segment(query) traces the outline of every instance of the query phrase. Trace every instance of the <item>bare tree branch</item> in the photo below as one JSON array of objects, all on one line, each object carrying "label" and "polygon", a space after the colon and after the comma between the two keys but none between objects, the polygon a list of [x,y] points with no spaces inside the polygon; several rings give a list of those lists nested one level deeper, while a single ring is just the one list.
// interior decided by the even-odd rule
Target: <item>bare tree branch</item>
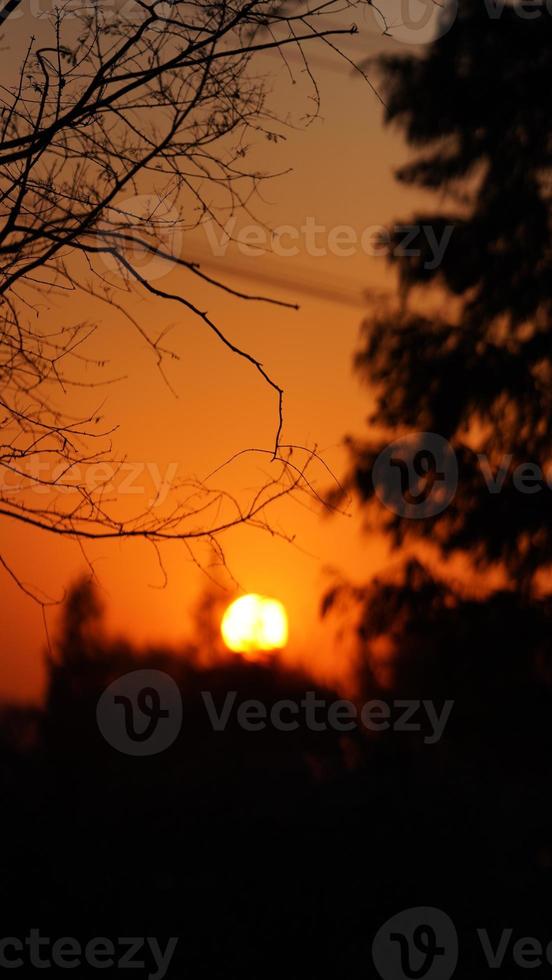
[{"label": "bare tree branch", "polygon": [[[264,76],[254,69],[262,52],[294,48],[300,53],[303,76],[310,80],[316,110],[320,95],[306,53],[317,40],[333,46],[340,36],[355,34],[356,28],[343,22],[343,15],[365,0],[326,0],[322,3],[227,0],[208,5],[202,0],[137,0],[118,14],[93,1],[77,14],[66,5],[37,24],[37,33],[22,56],[19,78],[0,87],[0,518],[80,541],[140,537],[155,545],[168,539],[211,540],[230,528],[246,523],[269,528],[263,514],[269,504],[298,489],[319,498],[307,469],[318,456],[308,452],[299,465],[281,444],[283,425],[283,390],[257,356],[237,345],[212,318],[183,292],[159,288],[147,270],[147,261],[182,270],[190,279],[238,298],[297,308],[296,304],[235,290],[182,255],[185,236],[206,219],[248,208],[268,174],[247,163],[250,149],[258,140],[280,141],[287,125],[270,109]],[[125,304],[134,291],[181,306],[212,332],[229,352],[251,365],[277,397],[276,431],[270,457],[277,473],[244,505],[228,494],[193,481],[174,486],[170,505],[161,516],[150,508],[134,518],[119,515],[121,502],[111,489],[112,479],[92,488],[78,474],[82,467],[110,462],[112,475],[125,465],[112,451],[113,426],[105,422],[101,404],[84,417],[66,411],[74,392],[92,390],[101,382],[105,361],[88,353],[97,325],[87,319],[70,326],[48,327],[43,306],[53,298],[100,300],[122,313],[152,350],[165,379],[164,361],[178,356],[166,343],[167,330],[143,326]],[[8,0],[0,14],[6,29],[18,0]],[[320,19],[335,15],[335,28],[322,28]]]}]

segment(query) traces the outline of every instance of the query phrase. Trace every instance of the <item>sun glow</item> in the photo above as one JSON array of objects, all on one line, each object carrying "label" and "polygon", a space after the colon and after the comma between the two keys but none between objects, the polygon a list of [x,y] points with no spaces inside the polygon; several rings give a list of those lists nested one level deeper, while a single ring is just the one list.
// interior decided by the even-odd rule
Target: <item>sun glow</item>
[{"label": "sun glow", "polygon": [[237,599],[229,605],[224,614],[221,625],[221,631],[224,642],[231,651],[249,654],[259,651],[269,651],[281,649],[286,645],[288,637],[288,623],[286,610],[280,601],[256,594],[247,594]]}]

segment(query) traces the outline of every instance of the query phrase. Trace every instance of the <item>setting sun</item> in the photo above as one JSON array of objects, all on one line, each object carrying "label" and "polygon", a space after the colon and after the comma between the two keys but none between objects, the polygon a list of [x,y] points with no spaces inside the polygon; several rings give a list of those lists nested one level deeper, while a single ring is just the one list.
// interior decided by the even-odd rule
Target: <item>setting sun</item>
[{"label": "setting sun", "polygon": [[267,651],[281,649],[286,645],[288,637],[288,621],[284,606],[277,600],[257,594],[247,594],[237,599],[229,605],[224,614],[221,625],[221,633],[226,646],[234,652],[249,653],[256,651]]}]

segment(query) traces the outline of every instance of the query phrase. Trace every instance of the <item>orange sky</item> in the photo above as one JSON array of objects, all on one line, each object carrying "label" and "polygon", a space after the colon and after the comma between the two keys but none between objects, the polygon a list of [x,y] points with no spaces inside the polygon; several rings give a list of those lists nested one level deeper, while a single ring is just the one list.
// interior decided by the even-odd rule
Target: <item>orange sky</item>
[{"label": "orange sky", "polygon": [[[360,251],[352,257],[298,255],[293,258],[246,258],[232,249],[212,266],[233,285],[300,302],[300,312],[241,301],[188,281],[180,270],[155,281],[162,289],[181,291],[205,308],[231,339],[254,354],[285,390],[284,441],[319,447],[332,470],[341,475],[345,458],[340,444],[345,432],[362,432],[370,398],[351,375],[351,360],[363,309],[353,301],[366,289],[393,288],[393,279],[383,258],[369,258]],[[237,360],[198,321],[174,305],[141,298],[132,301],[131,310],[146,322],[176,325],[170,339],[181,358],[166,369],[176,399],[157,372],[153,357],[137,333],[116,312],[92,305],[85,311],[49,300],[44,315],[71,323],[71,318],[96,317],[100,327],[91,349],[110,356],[109,375],[127,377],[104,391],[106,420],[119,426],[115,447],[131,461],[156,465],[164,472],[173,463],[179,478],[204,475],[244,447],[272,447],[276,421],[276,399],[251,366]],[[328,228],[349,224],[358,230],[406,218],[420,203],[420,195],[394,183],[392,171],[407,155],[399,137],[383,130],[381,105],[361,79],[351,77],[342,65],[327,67],[328,54],[315,68],[322,97],[321,119],[302,132],[288,132],[286,141],[260,149],[261,158],[276,171],[293,168],[293,172],[268,184],[254,210],[266,223],[301,226],[309,216]],[[288,499],[273,511],[273,525],[296,537],[295,546],[255,530],[240,527],[223,540],[228,566],[244,590],[274,595],[287,606],[290,620],[290,657],[315,660],[328,677],[340,673],[344,652],[334,648],[318,622],[317,612],[328,566],[362,579],[387,560],[383,541],[360,535],[357,515],[329,519]],[[151,546],[141,543],[107,545],[100,542],[87,548],[107,603],[110,629],[129,635],[140,644],[150,641],[177,643],[188,635],[190,607],[207,582],[179,543],[170,544],[163,552],[169,585],[160,591],[161,575]],[[42,692],[44,635],[40,610],[2,573],[0,627],[3,653],[0,679],[2,698],[38,698]],[[79,545],[3,522],[2,550],[22,579],[56,596],[86,567]],[[239,490],[258,480],[259,461],[237,464],[220,476],[229,488]],[[286,74],[279,70],[274,92],[275,105],[301,107],[298,94],[307,94],[302,85],[292,86]],[[206,239],[199,232],[183,243],[188,256],[208,257]],[[34,28],[27,15],[12,28],[20,40]],[[131,505],[147,502],[153,489],[149,479]],[[317,289],[335,292],[335,302],[315,295]],[[260,283],[262,276],[283,282],[280,288]],[[368,54],[366,25],[358,43]],[[266,58],[266,71],[279,68],[273,57]],[[318,469],[319,487],[327,486],[327,477]],[[295,284],[308,283],[311,294],[302,292]]]}]

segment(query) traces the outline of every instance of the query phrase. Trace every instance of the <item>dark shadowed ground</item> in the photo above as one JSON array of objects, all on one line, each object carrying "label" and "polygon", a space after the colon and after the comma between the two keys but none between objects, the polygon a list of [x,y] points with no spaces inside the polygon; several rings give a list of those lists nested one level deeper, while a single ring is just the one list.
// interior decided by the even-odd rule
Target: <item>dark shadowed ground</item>
[{"label": "dark shadowed ground", "polygon": [[[207,977],[352,975],[376,976],[369,956],[374,933],[387,918],[409,906],[430,905],[446,910],[456,924],[462,948],[458,976],[487,976],[488,969],[475,945],[475,928],[514,929],[514,934],[552,938],[549,904],[552,849],[548,795],[551,692],[536,655],[529,657],[522,639],[534,644],[536,625],[509,602],[452,611],[436,600],[434,622],[422,624],[413,615],[392,690],[380,691],[372,677],[363,676],[360,699],[454,698],[456,702],[441,741],[427,745],[423,732],[311,732],[302,725],[297,731],[244,731],[233,719],[224,731],[213,731],[200,692],[209,691],[218,707],[229,690],[269,705],[284,697],[299,700],[316,687],[309,678],[236,659],[204,670],[167,651],[153,651],[137,663],[130,648],[103,642],[88,587],[78,587],[50,673],[50,686],[44,713],[5,708],[2,719],[1,772],[4,825],[1,878],[4,895],[3,935],[26,936],[32,926],[51,937],[138,936],[181,937],[168,977]],[[151,757],[128,757],[105,741],[96,722],[97,701],[109,682],[138,667],[165,671],[177,681],[185,705],[181,732],[171,747]],[[464,634],[467,615],[480,618],[477,638],[467,649]],[[332,701],[339,695],[318,689],[317,696]]]}]

